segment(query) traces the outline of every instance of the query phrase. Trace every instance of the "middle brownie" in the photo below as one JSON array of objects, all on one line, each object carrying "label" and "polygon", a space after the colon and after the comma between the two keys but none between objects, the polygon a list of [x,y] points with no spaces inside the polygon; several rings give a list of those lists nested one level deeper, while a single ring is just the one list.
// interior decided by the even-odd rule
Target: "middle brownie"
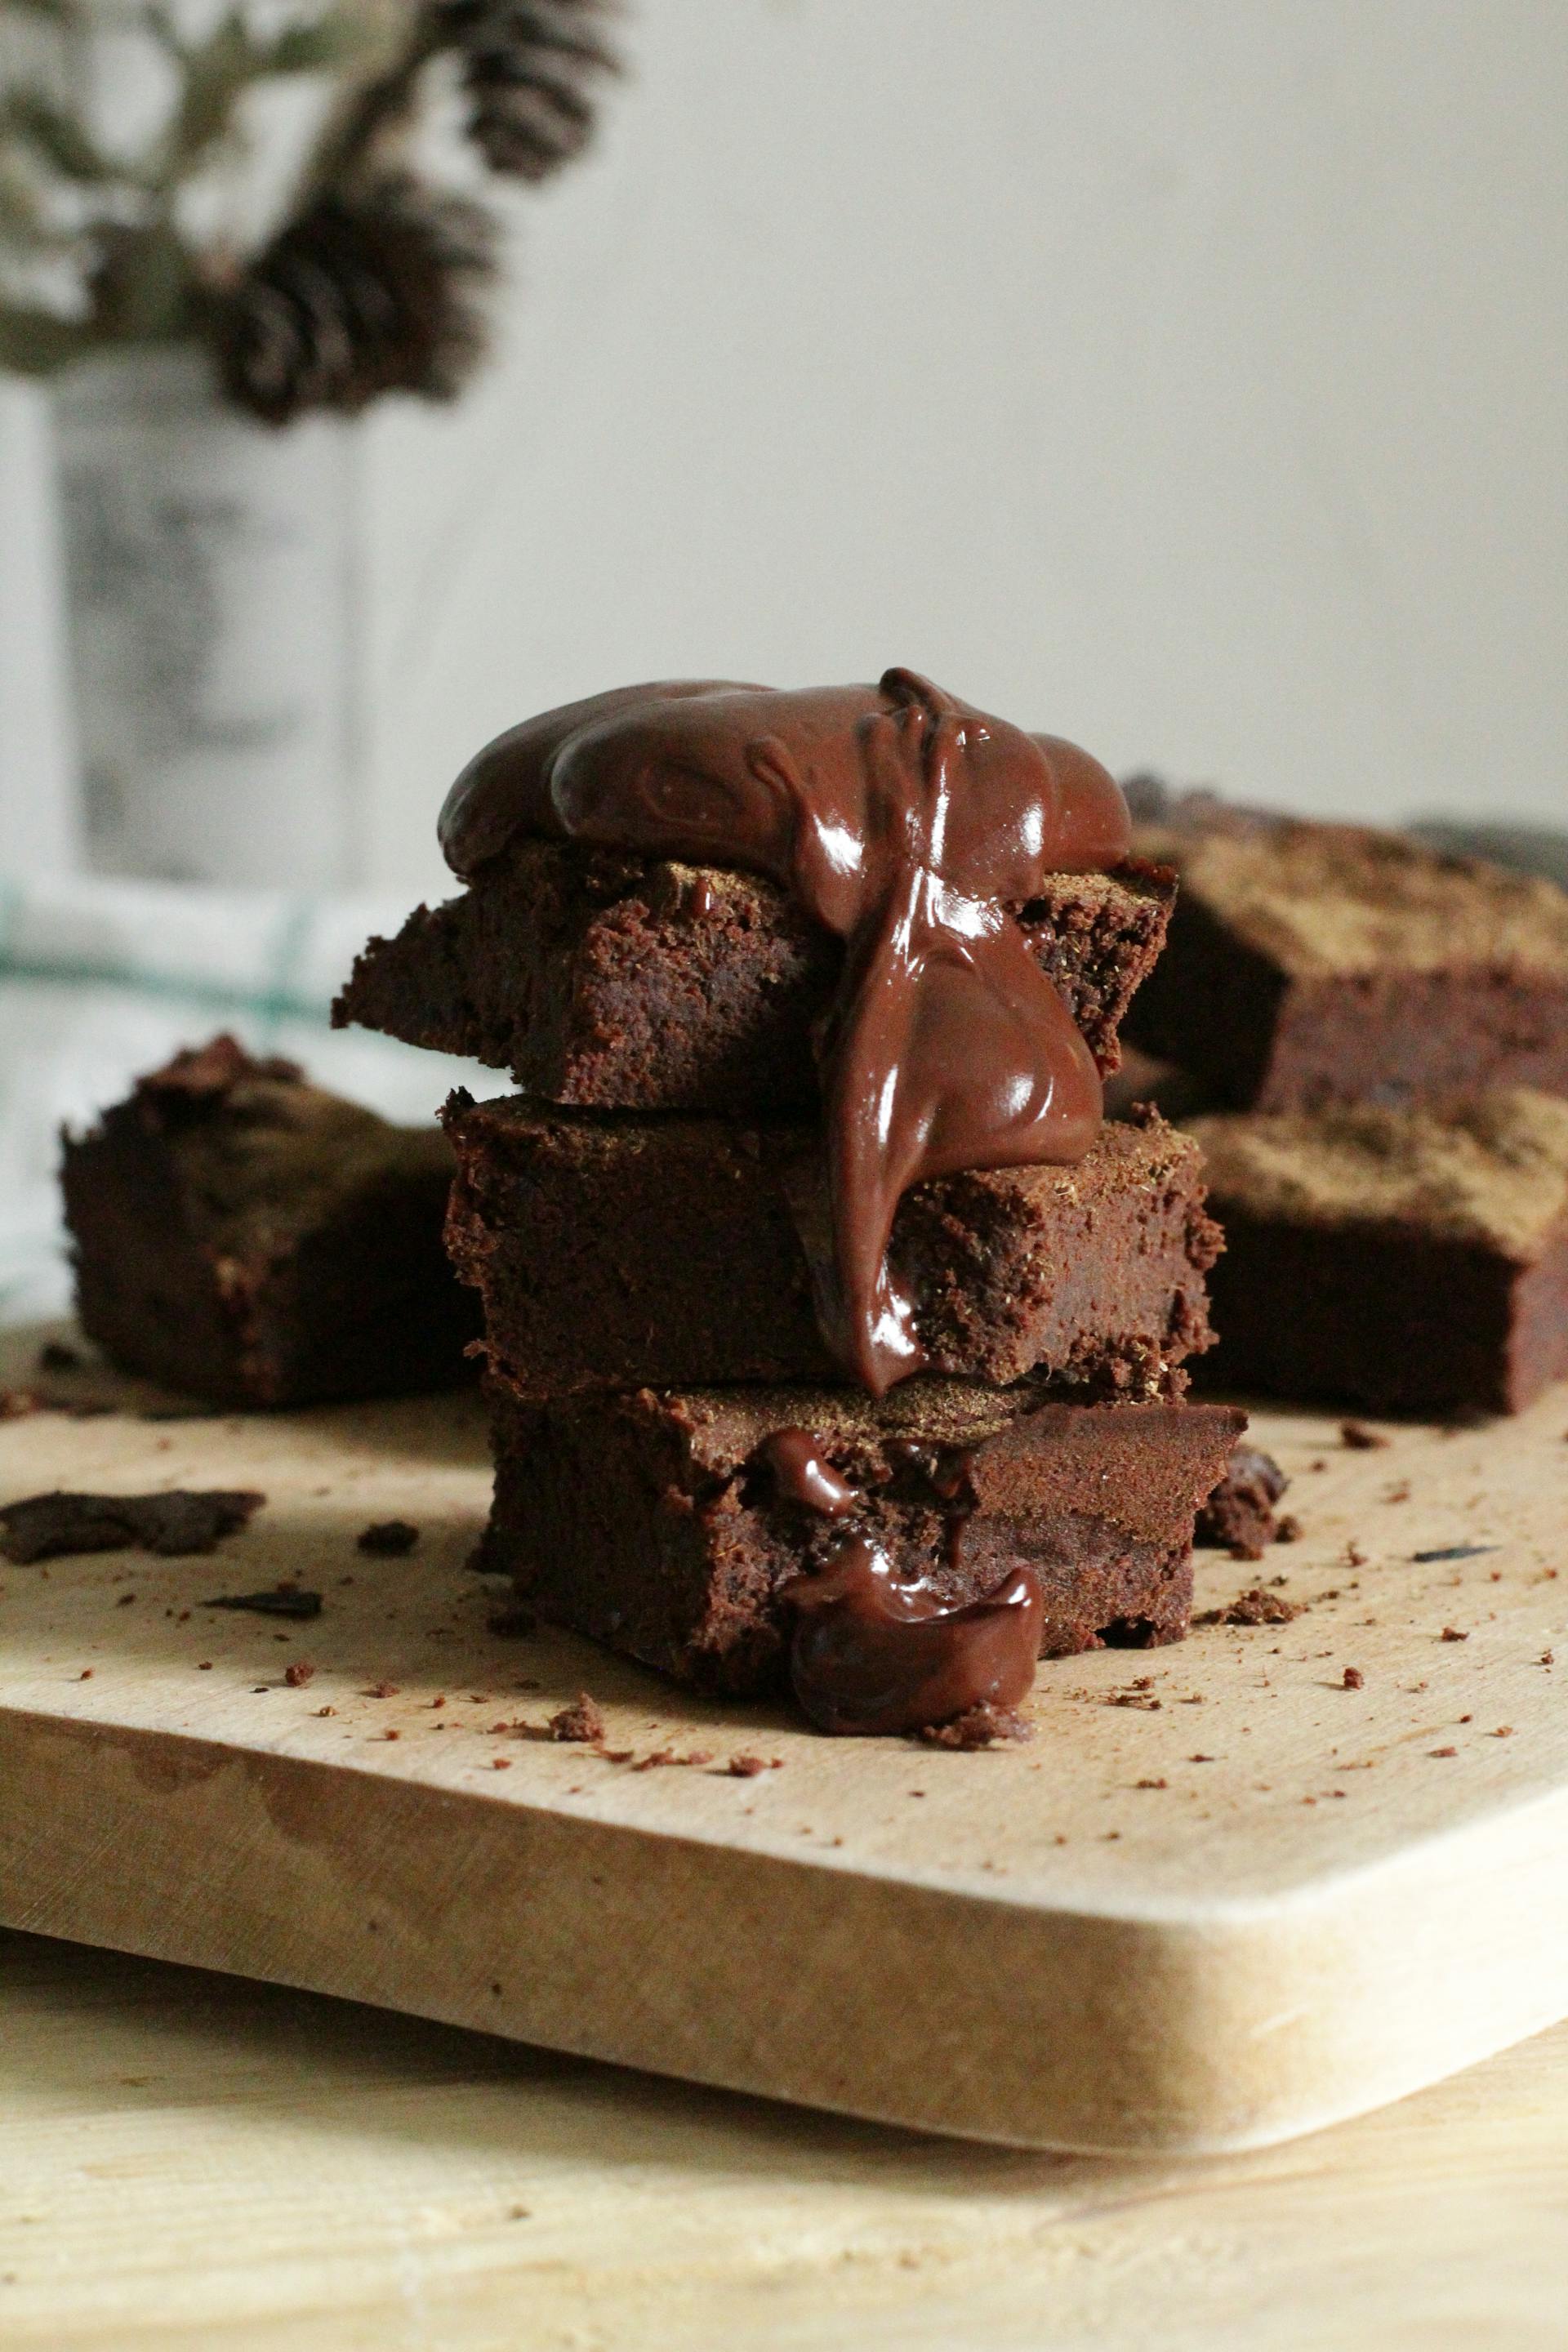
[{"label": "middle brownie", "polygon": [[[443,1115],[458,1160],[447,1240],[460,1276],[481,1292],[489,1368],[517,1393],[535,1396],[602,1387],[836,1381],[843,1377],[817,1331],[805,1256],[791,1208],[816,1165],[814,1130],[680,1117],[648,1121],[542,1108],[520,1097],[478,1103],[459,1091]],[[1199,1155],[1190,1140],[1151,1114],[1140,1125],[1107,1125],[1078,1164],[960,1173],[915,1187],[900,1203],[889,1255],[893,1272],[914,1302],[916,1330],[931,1371],[1004,1384],[1035,1373],[1072,1384],[1083,1398],[1179,1393],[1184,1359],[1211,1344],[1204,1276],[1223,1244],[1205,1209]]]}]

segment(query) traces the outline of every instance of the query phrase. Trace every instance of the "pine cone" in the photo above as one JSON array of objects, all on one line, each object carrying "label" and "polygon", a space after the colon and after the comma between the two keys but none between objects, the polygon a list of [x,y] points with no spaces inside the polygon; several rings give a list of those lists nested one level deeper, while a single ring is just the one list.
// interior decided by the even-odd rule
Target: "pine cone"
[{"label": "pine cone", "polygon": [[611,0],[426,0],[436,42],[460,58],[462,84],[471,102],[468,131],[492,170],[534,184],[543,180],[581,153],[592,136],[595,116],[588,92],[597,77],[619,71],[619,59],[597,29],[611,10]]},{"label": "pine cone", "polygon": [[311,408],[356,415],[382,394],[397,389],[437,400],[454,397],[483,350],[483,327],[472,297],[493,271],[493,225],[478,206],[426,190],[405,174],[390,175],[354,197],[325,197],[279,233],[220,302],[213,324],[221,382],[228,396],[270,425],[284,425]]}]

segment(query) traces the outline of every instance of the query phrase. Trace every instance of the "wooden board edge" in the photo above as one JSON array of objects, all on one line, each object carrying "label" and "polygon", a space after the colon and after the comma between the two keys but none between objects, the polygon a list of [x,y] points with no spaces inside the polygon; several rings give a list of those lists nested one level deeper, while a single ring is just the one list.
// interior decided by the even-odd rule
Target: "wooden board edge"
[{"label": "wooden board edge", "polygon": [[837,1867],[827,1855],[791,1858],[563,1815],[502,1798],[183,1736],[43,1716],[0,1716],[0,1924],[385,2006],[602,2060],[928,2132],[1081,2153],[1221,2153],[1270,2145],[1386,2104],[1568,2015],[1568,1791],[1302,1893],[1161,1919],[1041,1909],[994,1893],[946,1891]]}]

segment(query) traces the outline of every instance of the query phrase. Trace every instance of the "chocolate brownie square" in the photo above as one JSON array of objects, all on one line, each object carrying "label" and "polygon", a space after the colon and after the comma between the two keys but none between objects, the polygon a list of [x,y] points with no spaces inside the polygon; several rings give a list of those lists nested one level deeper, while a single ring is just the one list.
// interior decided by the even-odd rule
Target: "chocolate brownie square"
[{"label": "chocolate brownie square", "polygon": [[[1035,1569],[1045,1596],[1041,1654],[1065,1654],[1107,1644],[1138,1647],[1180,1639],[1190,1621],[1193,1516],[1221,1475],[1246,1419],[1237,1408],[1156,1402],[1089,1406],[1044,1401],[1031,1386],[993,1391],[962,1382],[915,1381],[879,1403],[848,1390],[643,1390],[528,1402],[491,1382],[498,1485],[482,1563],[510,1571],[526,1607],[689,1684],[734,1696],[771,1689],[783,1680],[791,1612],[782,1592],[792,1578],[825,1567],[849,1536],[869,1537],[904,1577],[924,1580],[947,1608],[983,1599],[1024,1561]],[[815,1455],[858,1496],[850,1516],[828,1517],[805,1503],[778,1468],[774,1441],[786,1433],[809,1433]]]},{"label": "chocolate brownie square", "polygon": [[455,1277],[441,1244],[453,1155],[439,1129],[405,1129],[308,1083],[295,1064],[251,1057],[226,1034],[145,1076],[82,1138],[64,1137],[62,1181],[75,1256],[79,1316],[84,1329],[120,1367],[223,1404],[271,1406],[419,1391],[457,1382],[479,1321],[471,1294]]},{"label": "chocolate brownie square", "polygon": [[1568,1101],[1518,1088],[1445,1108],[1345,1107],[1311,1116],[1232,1115],[1194,1120],[1191,1132],[1204,1152],[1213,1205],[1226,1230],[1226,1252],[1213,1274],[1213,1310],[1220,1338],[1205,1375],[1230,1387],[1355,1404],[1376,1412],[1442,1414],[1461,1408],[1516,1412],[1568,1370]]},{"label": "chocolate brownie square", "polygon": [[1222,1105],[1280,1114],[1358,1099],[1394,1105],[1519,1084],[1568,1094],[1568,895],[1551,881],[1436,851],[1402,835],[1338,824],[1300,823],[1223,807],[1199,795],[1166,807],[1163,822],[1134,832],[1138,847],[1177,866],[1182,885],[1166,951],[1127,1016],[1128,1042],[1189,1072]]},{"label": "chocolate brownie square", "polygon": [[[519,838],[452,901],[415,911],[395,939],[371,940],[332,1011],[337,1025],[358,1024],[510,1070],[524,1091],[562,1104],[634,1110],[701,1109],[735,1117],[815,1110],[818,1098],[811,1032],[829,1005],[841,968],[843,947],[775,884],[759,876]],[[1161,950],[1174,887],[1168,872],[1136,863],[1115,873],[1056,875],[1040,898],[1016,911],[1039,963],[1057,985],[1102,1069],[1117,1066],[1119,1026],[1131,995]]]},{"label": "chocolate brownie square", "polygon": [[[837,1380],[843,1376],[819,1334],[796,1214],[807,1210],[819,1160],[816,1130],[685,1118],[649,1120],[542,1108],[518,1097],[479,1103],[458,1093],[444,1113],[458,1163],[447,1231],[454,1262],[482,1297],[489,1363],[515,1388],[537,1394],[598,1386]],[[1156,1393],[1181,1385],[1178,1367],[1209,1341],[1204,1278],[1221,1241],[1205,1209],[1198,1153],[1188,1140],[1152,1117],[1144,1125],[1104,1125],[1087,1158],[1074,1165],[965,1172],[924,1183],[905,1195],[893,1227],[889,1265],[915,1303],[915,1328],[932,1371],[1005,1382],[1037,1371],[1079,1384],[1085,1393]]]}]

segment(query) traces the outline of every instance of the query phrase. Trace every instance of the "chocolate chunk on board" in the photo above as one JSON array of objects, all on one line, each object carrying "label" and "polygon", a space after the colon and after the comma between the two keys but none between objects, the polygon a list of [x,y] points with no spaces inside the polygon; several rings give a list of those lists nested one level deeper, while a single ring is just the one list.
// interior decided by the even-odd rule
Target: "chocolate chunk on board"
[{"label": "chocolate chunk on board", "polygon": [[[524,1605],[689,1684],[734,1695],[773,1689],[783,1682],[791,1614],[780,1592],[790,1579],[826,1565],[848,1535],[869,1537],[901,1572],[928,1579],[944,1608],[986,1597],[1025,1561],[1036,1569],[1045,1598],[1042,1653],[1062,1654],[1104,1645],[1142,1646],[1180,1639],[1190,1619],[1193,1515],[1221,1476],[1246,1418],[1237,1408],[1155,1402],[1088,1406],[1045,1402],[1028,1387],[990,1391],[966,1382],[916,1381],[878,1403],[854,1391],[798,1389],[609,1392],[531,1403],[491,1387],[498,1486],[486,1545],[489,1566],[510,1568]],[[784,1431],[809,1431],[818,1456],[858,1497],[835,1517],[806,1507],[778,1469],[771,1443]]]},{"label": "chocolate chunk on board", "polygon": [[1397,1104],[1517,1084],[1568,1094],[1568,894],[1551,881],[1435,851],[1403,835],[1342,825],[1309,824],[1199,806],[1184,819],[1178,801],[1162,824],[1135,830],[1136,846],[1177,866],[1182,882],[1165,952],[1127,1014],[1128,1043],[1180,1066],[1225,1105],[1283,1113],[1353,1100]]},{"label": "chocolate chunk on board", "polygon": [[1352,1404],[1377,1412],[1443,1414],[1461,1406],[1492,1413],[1519,1411],[1568,1370],[1568,1101],[1514,1088],[1445,1108],[1343,1108],[1311,1117],[1228,1116],[1193,1122],[1227,1247],[1213,1274],[1214,1319],[1221,1338],[1205,1374],[1229,1387]]},{"label": "chocolate chunk on board", "polygon": [[66,1492],[43,1493],[0,1507],[0,1552],[16,1563],[125,1549],[141,1549],[165,1558],[211,1552],[222,1538],[241,1529],[267,1498],[250,1490],[175,1490],[126,1496]]},{"label": "chocolate chunk on board", "polygon": [[[645,858],[520,837],[481,870],[460,898],[415,913],[394,940],[372,940],[332,1010],[335,1025],[355,1024],[510,1070],[526,1092],[563,1104],[627,1109],[705,1109],[733,1116],[815,1110],[819,1097],[810,1034],[832,1000],[844,950],[775,884],[757,875]],[[1057,986],[1102,1070],[1117,1067],[1119,1028],[1131,997],[1162,950],[1174,887],[1168,872],[1137,861],[1113,873],[1053,875],[1043,896],[1015,910],[1038,962]]]},{"label": "chocolate chunk on board", "polygon": [[[519,1097],[478,1104],[458,1095],[445,1113],[459,1164],[447,1234],[455,1263],[483,1297],[489,1362],[512,1387],[533,1395],[593,1386],[827,1380],[840,1377],[816,1327],[807,1263],[794,1216],[816,1165],[811,1129],[746,1128],[698,1118],[644,1122],[542,1109]],[[1221,1242],[1204,1209],[1197,1156],[1188,1140],[1155,1119],[1142,1126],[1104,1126],[1086,1160],[1071,1166],[976,1171],[932,1181],[906,1194],[894,1225],[889,1265],[915,1302],[915,1326],[933,1371],[1005,1382],[1038,1370],[1080,1385],[1085,1394],[1161,1392],[1181,1385],[1180,1365],[1209,1342],[1204,1276]]]},{"label": "chocolate chunk on board", "polygon": [[432,1389],[464,1378],[464,1349],[478,1328],[471,1297],[454,1278],[440,1243],[452,1159],[438,1129],[403,1129],[307,1082],[293,1064],[251,1058],[231,1037],[220,1036],[145,1077],[84,1137],[65,1137],[62,1180],[75,1255],[79,1315],[85,1330],[120,1367],[228,1406],[272,1406]]},{"label": "chocolate chunk on board", "polygon": [[1273,1457],[1260,1449],[1242,1444],[1234,1450],[1224,1478],[1209,1496],[1196,1517],[1195,1541],[1198,1546],[1223,1548],[1240,1559],[1261,1559],[1265,1547],[1275,1539],[1277,1522],[1274,1507],[1290,1483]]},{"label": "chocolate chunk on board", "polygon": [[201,1605],[210,1608],[247,1612],[300,1622],[311,1620],[322,1613],[322,1595],[289,1584],[245,1594],[218,1596],[208,1600]]}]

